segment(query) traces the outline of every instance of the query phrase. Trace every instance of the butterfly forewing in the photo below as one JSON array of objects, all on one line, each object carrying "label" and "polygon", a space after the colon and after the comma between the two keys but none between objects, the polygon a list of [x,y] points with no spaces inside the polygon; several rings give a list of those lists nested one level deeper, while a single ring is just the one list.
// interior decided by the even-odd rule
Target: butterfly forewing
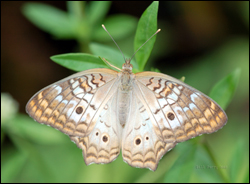
[{"label": "butterfly forewing", "polygon": [[136,74],[136,83],[141,93],[145,100],[145,104],[149,108],[148,112],[151,113],[158,125],[155,129],[156,132],[161,131],[157,133],[158,137],[166,142],[181,142],[204,133],[211,133],[216,131],[222,127],[227,121],[227,117],[224,111],[211,99],[205,95],[175,78],[162,74],[154,72],[144,72]]},{"label": "butterfly forewing", "polygon": [[97,115],[99,111],[104,105],[111,95],[108,95],[112,87],[117,81],[117,72],[112,70],[106,69],[92,69],[72,75],[43,89],[34,95],[27,104],[26,109],[30,116],[36,120],[37,122],[49,125],[59,130],[68,135],[83,136],[87,135],[94,127],[97,119]]}]

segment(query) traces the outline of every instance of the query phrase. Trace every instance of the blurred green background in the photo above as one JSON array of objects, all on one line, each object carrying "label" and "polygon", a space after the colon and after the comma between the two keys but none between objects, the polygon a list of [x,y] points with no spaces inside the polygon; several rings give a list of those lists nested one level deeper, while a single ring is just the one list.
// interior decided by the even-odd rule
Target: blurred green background
[{"label": "blurred green background", "polygon": [[[114,44],[105,31],[100,29],[103,22],[124,53],[131,57],[133,53],[133,44],[137,23],[141,15],[152,2],[112,2],[103,4],[78,2],[72,3],[53,1],[30,5],[23,1],[15,2],[1,1],[1,93],[1,182],[249,182],[249,1],[211,2],[159,2],[158,27],[163,29],[157,36],[154,48],[145,69],[158,68],[162,72],[177,78],[186,77],[185,82],[204,93],[208,94],[217,82],[237,68],[241,69],[240,80],[233,99],[227,108],[228,122],[225,127],[217,132],[209,135],[205,135],[179,144],[162,158],[155,172],[145,169],[134,168],[123,162],[121,155],[113,163],[102,165],[93,164],[87,167],[83,160],[81,151],[65,134],[34,121],[25,113],[25,106],[31,96],[44,87],[73,73],[75,73],[54,63],[49,58],[54,55],[75,52],[91,52],[91,46],[93,42],[116,48]],[[198,141],[200,145],[205,142],[209,147],[210,152],[204,147],[195,146]],[[49,22],[54,22],[51,16],[55,18],[58,25],[48,25]],[[39,24],[35,21],[39,18],[48,20]],[[123,62],[123,58],[121,54],[117,59]],[[38,10],[48,12],[40,15]],[[86,21],[81,21],[84,16]]]}]

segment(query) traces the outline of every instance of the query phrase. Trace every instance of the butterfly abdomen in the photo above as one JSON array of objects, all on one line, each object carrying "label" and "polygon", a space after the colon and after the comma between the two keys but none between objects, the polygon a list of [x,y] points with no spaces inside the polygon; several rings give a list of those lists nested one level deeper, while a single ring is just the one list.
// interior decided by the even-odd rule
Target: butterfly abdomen
[{"label": "butterfly abdomen", "polygon": [[130,74],[126,72],[123,72],[121,76],[121,81],[120,85],[118,89],[117,107],[118,113],[118,118],[121,125],[124,129],[125,124],[126,124],[129,113],[130,108],[131,104],[132,90],[131,92],[132,86],[132,80]]},{"label": "butterfly abdomen", "polygon": [[120,89],[118,89],[118,98],[117,102],[118,118],[120,123],[123,128],[124,128],[124,127],[126,123],[130,108],[131,104],[131,91],[125,92]]}]

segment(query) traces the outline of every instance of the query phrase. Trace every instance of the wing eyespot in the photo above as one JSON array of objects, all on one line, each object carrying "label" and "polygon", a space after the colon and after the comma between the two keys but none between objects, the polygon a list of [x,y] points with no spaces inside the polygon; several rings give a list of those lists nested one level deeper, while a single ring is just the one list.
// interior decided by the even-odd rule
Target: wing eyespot
[{"label": "wing eyespot", "polygon": [[137,145],[140,145],[141,143],[141,139],[139,138],[138,137],[135,141],[136,146]]},{"label": "wing eyespot", "polygon": [[81,114],[83,112],[83,108],[80,106],[77,107],[75,112],[78,114]]},{"label": "wing eyespot", "polygon": [[106,143],[107,141],[108,143],[108,138],[105,134],[102,138],[102,141]]},{"label": "wing eyespot", "polygon": [[175,115],[171,112],[170,111],[167,115],[168,119],[173,120],[175,119]]}]

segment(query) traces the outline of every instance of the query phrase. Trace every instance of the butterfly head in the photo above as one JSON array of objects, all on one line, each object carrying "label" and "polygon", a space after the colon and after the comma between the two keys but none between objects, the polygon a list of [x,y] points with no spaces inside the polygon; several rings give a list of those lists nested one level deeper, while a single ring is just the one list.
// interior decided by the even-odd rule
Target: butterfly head
[{"label": "butterfly head", "polygon": [[127,71],[132,72],[133,65],[131,64],[130,63],[130,59],[126,59],[124,64],[122,65],[122,69],[123,71]]}]

